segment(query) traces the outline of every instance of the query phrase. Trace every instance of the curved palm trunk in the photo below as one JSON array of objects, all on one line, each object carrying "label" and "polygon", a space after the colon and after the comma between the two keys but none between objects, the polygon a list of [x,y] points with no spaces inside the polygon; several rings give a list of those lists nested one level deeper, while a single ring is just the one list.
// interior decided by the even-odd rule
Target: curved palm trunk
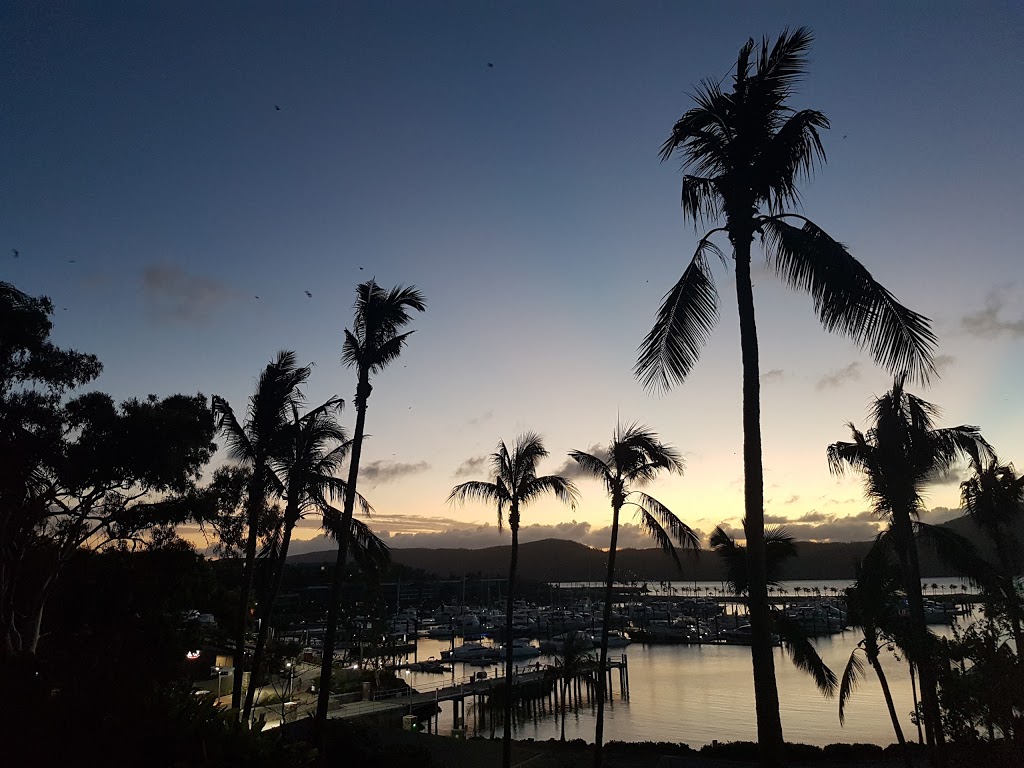
[{"label": "curved palm trunk", "polygon": [[243,572],[243,580],[240,597],[240,614],[235,636],[235,655],[233,661],[234,668],[232,686],[232,708],[240,709],[242,705],[242,689],[244,669],[246,630],[249,611],[249,604],[253,590],[258,538],[258,519],[265,501],[264,466],[264,459],[258,456],[253,471],[253,479],[249,492],[247,515],[248,521],[248,536],[244,555]]},{"label": "curved palm trunk", "polygon": [[251,718],[258,682],[262,677],[273,606],[279,594],[283,579],[284,569],[292,532],[298,517],[297,509],[293,502],[289,502],[289,508],[286,512],[281,548],[275,564],[268,591],[264,598],[264,604],[260,614],[260,624],[251,667],[250,684],[246,692],[243,714],[243,718],[247,723]]},{"label": "curved palm trunk", "polygon": [[616,506],[613,510],[613,517],[611,539],[609,551],[602,627],[597,685],[597,692],[598,698],[596,728],[595,733],[594,768],[601,768],[603,763],[603,730],[606,693],[608,645],[609,627],[611,619],[611,608],[613,597],[614,574],[620,506]]},{"label": "curved palm trunk", "polygon": [[918,552],[909,514],[901,510],[893,510],[893,521],[898,540],[905,554],[906,587],[913,639],[914,651],[912,660],[917,668],[926,739],[932,762],[937,765],[944,765],[942,746],[944,742],[938,698],[936,672],[933,660],[927,649],[927,624],[925,619]]},{"label": "curved palm trunk", "polygon": [[759,379],[758,347],[750,270],[750,232],[735,233],[733,242],[736,265],[736,282],[743,375],[744,483],[745,495],[745,527],[749,576],[749,604],[751,631],[751,650],[759,749],[762,766],[772,767],[784,765],[784,745],[775,672],[767,591],[766,552],[764,529],[762,447],[760,426]]},{"label": "curved palm trunk", "polygon": [[506,685],[504,703],[504,723],[502,753],[502,768],[511,768],[511,752],[513,696],[513,689],[512,680],[514,672],[513,657],[512,634],[514,603],[514,592],[518,555],[518,509],[515,505],[510,514],[510,526],[512,534],[512,540],[506,608],[506,632],[505,677]]},{"label": "curved palm trunk", "polygon": [[870,663],[878,678],[894,729],[897,740],[900,746],[906,768],[911,768],[911,763],[904,736],[894,704],[889,686],[883,670],[880,664],[877,647],[871,652],[866,651]]},{"label": "curved palm trunk", "polygon": [[315,740],[318,750],[318,765],[327,766],[326,743],[326,724],[329,702],[340,598],[348,549],[357,488],[357,481],[365,424],[367,401],[371,390],[366,369],[359,370],[356,401],[357,416],[351,450],[349,472],[342,516],[338,533],[338,549],[335,571],[331,591],[324,637],[323,654],[314,727]]}]

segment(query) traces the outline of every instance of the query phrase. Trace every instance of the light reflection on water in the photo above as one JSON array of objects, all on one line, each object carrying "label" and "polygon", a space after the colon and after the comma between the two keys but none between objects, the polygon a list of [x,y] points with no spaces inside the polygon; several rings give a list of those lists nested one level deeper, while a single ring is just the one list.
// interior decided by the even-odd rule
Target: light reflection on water
[{"label": "light reflection on water", "polygon": [[[756,740],[751,664],[749,647],[716,645],[692,646],[646,646],[634,644],[625,649],[611,649],[611,655],[628,654],[630,700],[620,699],[618,675],[613,675],[614,700],[606,709],[605,740],[631,741],[673,741],[699,746],[712,741]],[[787,741],[823,746],[835,742],[889,744],[896,740],[877,678],[870,669],[846,706],[845,727],[838,724],[838,699],[824,699],[808,675],[795,668],[783,649],[775,650],[776,674],[784,732]],[[885,653],[881,660],[907,740],[917,740],[917,730],[910,720],[913,701],[908,665]],[[862,636],[850,630],[813,641],[822,659],[840,679],[850,654]],[[548,714],[518,723],[516,738],[558,739],[561,720]],[[566,739],[593,740],[596,710],[585,703],[578,711],[567,714]],[[449,641],[420,640],[419,659],[436,656],[449,647]],[[432,686],[444,680],[444,676],[410,673],[407,678],[412,685]],[[452,725],[452,707],[448,703],[440,716],[440,731],[445,734]],[[468,676],[480,669],[459,663],[453,672],[457,677]],[[466,720],[471,729],[475,718],[467,700]],[[552,663],[551,657],[541,656],[540,663]],[[490,667],[487,674],[493,675],[497,668]],[[940,626],[931,629],[946,634]]]}]

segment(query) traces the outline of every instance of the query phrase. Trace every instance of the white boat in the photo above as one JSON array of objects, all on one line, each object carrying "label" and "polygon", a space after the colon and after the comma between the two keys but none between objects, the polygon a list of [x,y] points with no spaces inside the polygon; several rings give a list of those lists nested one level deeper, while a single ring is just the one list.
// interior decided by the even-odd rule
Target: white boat
[{"label": "white boat", "polygon": [[[513,659],[535,658],[541,655],[541,650],[531,644],[526,640],[521,638],[517,638],[512,641],[512,653]],[[506,646],[499,646],[498,651],[498,658],[504,659],[506,652]]]},{"label": "white boat", "polygon": [[442,659],[450,661],[469,661],[490,658],[497,658],[497,652],[495,648],[482,645],[481,643],[469,642],[455,648],[449,651],[441,651]]}]

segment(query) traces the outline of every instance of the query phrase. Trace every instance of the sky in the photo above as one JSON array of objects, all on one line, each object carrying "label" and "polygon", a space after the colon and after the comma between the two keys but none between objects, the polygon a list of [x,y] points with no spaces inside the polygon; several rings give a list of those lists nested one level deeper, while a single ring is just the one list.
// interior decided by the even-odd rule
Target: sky
[{"label": "sky", "polygon": [[[1024,283],[1020,275],[1021,148],[1024,6],[1014,2],[928,3],[297,2],[138,3],[100,2],[6,3],[0,13],[0,165],[0,279],[55,300],[55,341],[99,356],[106,368],[94,387],[121,397],[181,392],[223,395],[241,413],[260,369],[282,348],[315,365],[306,395],[312,405],[336,394],[351,402],[355,377],[338,359],[357,283],[373,277],[382,285],[415,284],[429,301],[400,360],[374,381],[359,488],[378,511],[369,523],[395,546],[489,546],[505,542],[491,507],[445,504],[452,485],[487,473],[481,458],[525,430],[538,430],[551,454],[541,472],[564,471],[567,451],[608,443],[617,420],[644,422],[684,453],[687,471],[647,489],[703,534],[742,517],[740,357],[733,282],[724,267],[714,273],[722,297],[721,320],[687,383],[664,395],[645,392],[630,371],[662,297],[683,271],[700,236],[679,214],[680,165],[658,160],[658,150],[702,77],[722,79],[747,37],[775,36],[786,26],[810,25],[816,35],[809,72],[792,105],[823,110],[833,125],[824,135],[828,164],[804,189],[803,212],[844,244],[901,302],[933,319],[941,378],[918,393],[943,408],[942,425],[977,424],[1003,458],[1024,466]],[[808,298],[784,288],[757,260],[753,272],[761,356],[766,515],[803,539],[864,540],[875,531],[857,478],[829,475],[825,447],[867,424],[868,403],[892,381],[849,341],[820,329]],[[524,510],[523,540],[558,536],[606,547],[611,510],[598,483],[580,478],[581,501],[574,511],[545,500]],[[928,489],[933,522],[957,515],[959,473]],[[316,519],[298,529],[295,552],[320,546]],[[621,544],[644,546],[636,527],[626,527]]]}]

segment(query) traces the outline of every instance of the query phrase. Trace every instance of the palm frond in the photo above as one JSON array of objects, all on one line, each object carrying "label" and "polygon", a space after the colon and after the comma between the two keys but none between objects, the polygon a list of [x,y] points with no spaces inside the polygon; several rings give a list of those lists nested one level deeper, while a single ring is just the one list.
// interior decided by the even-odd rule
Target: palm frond
[{"label": "palm frond", "polygon": [[776,630],[783,640],[790,659],[797,668],[810,674],[820,692],[827,697],[835,695],[838,683],[835,675],[820,657],[813,645],[807,638],[799,624],[781,611],[772,611],[772,618]]},{"label": "palm frond", "polygon": [[941,526],[927,524],[916,520],[914,526],[918,539],[934,551],[940,559],[963,576],[984,587],[998,589],[999,576],[994,567],[981,556],[971,542],[951,529]]},{"label": "palm frond", "polygon": [[801,200],[797,180],[809,180],[820,165],[825,163],[827,158],[817,129],[829,129],[829,121],[822,112],[806,109],[792,114],[769,141],[768,149],[756,167],[754,184],[760,197],[767,201],[769,210],[776,214],[781,213],[787,205],[799,206]]},{"label": "palm frond", "polygon": [[524,505],[539,496],[548,493],[552,495],[560,502],[567,505],[574,511],[579,499],[578,490],[573,482],[559,475],[550,475],[532,478],[525,486],[520,489],[519,496],[520,505]]},{"label": "palm frond", "polygon": [[448,496],[447,503],[464,503],[469,500],[498,503],[507,502],[509,497],[506,490],[500,487],[495,483],[483,481],[468,481],[454,487]]},{"label": "palm frond", "polygon": [[681,205],[684,217],[693,221],[695,227],[705,223],[717,221],[723,214],[723,198],[719,179],[690,175],[683,175],[681,195]]},{"label": "palm frond", "polygon": [[224,399],[215,395],[212,399],[212,408],[215,419],[215,427],[225,439],[228,458],[241,463],[251,463],[254,457],[255,450],[245,430],[238,421],[229,403]]},{"label": "palm frond", "polygon": [[857,654],[859,648],[854,648],[849,658],[841,678],[839,689],[839,721],[842,726],[845,721],[845,706],[852,694],[863,678],[865,674],[864,664]]},{"label": "palm frond", "polygon": [[646,389],[668,390],[674,384],[681,384],[692,370],[718,319],[718,295],[706,261],[705,252],[711,250],[721,255],[721,251],[708,239],[714,230],[702,239],[693,258],[680,279],[664,297],[653,327],[640,346],[633,372]]},{"label": "palm frond", "polygon": [[605,484],[606,488],[610,489],[613,481],[611,470],[608,464],[605,460],[583,451],[576,450],[572,450],[567,454],[579,464],[581,469],[586,473],[600,480]]},{"label": "palm frond", "polygon": [[803,227],[794,227],[778,217],[763,217],[761,223],[770,262],[780,277],[793,288],[810,294],[820,321],[826,330],[844,335],[871,353],[878,364],[897,374],[905,373],[913,380],[926,384],[935,372],[933,357],[936,339],[927,318],[901,305],[843,246],[806,218],[802,217]]},{"label": "palm frond", "polygon": [[633,494],[639,499],[638,506],[646,513],[654,517],[669,534],[671,539],[683,548],[697,552],[701,550],[700,537],[689,526],[682,521],[666,506],[655,498],[639,491],[634,491]]},{"label": "palm frond", "polygon": [[767,53],[768,42],[766,37],[762,44],[762,50],[757,63],[756,75],[765,88],[788,95],[794,87],[804,75],[807,65],[807,55],[813,42],[813,34],[808,27],[800,26],[791,33],[788,28],[783,30],[770,53]]},{"label": "palm frond", "polygon": [[644,533],[652,539],[662,551],[670,555],[676,564],[680,571],[682,571],[682,564],[675,547],[672,539],[657,519],[645,509],[638,507],[637,517],[639,526]]}]

